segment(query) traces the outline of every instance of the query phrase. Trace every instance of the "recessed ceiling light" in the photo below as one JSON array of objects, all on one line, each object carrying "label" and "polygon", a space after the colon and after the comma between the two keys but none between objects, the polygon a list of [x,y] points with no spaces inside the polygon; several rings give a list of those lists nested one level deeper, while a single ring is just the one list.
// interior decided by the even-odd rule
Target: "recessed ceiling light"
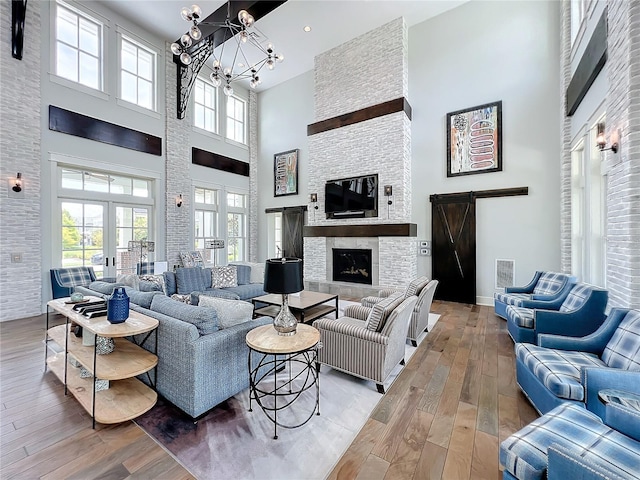
[{"label": "recessed ceiling light", "polygon": [[311,27],[307,25],[308,26],[304,26],[303,29],[305,32],[309,32],[311,31]]},{"label": "recessed ceiling light", "polygon": [[237,65],[240,67],[244,67],[245,66],[244,63],[238,63]]}]

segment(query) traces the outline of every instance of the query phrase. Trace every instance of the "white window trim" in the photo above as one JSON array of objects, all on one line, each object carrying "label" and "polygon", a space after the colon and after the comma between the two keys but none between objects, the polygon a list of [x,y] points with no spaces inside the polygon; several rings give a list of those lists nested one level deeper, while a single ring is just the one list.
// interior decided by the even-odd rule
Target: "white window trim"
[{"label": "white window trim", "polygon": [[[163,58],[157,48],[119,25],[116,25],[117,41],[117,88],[116,103],[120,106],[126,107],[138,112],[143,113],[158,119],[162,117],[158,112],[159,98],[158,92],[159,88],[159,66]],[[129,42],[135,44],[140,48],[146,50],[153,55],[154,62],[153,75],[153,109],[148,109],[137,104],[126,101],[121,98],[121,73],[122,69],[121,62],[122,40],[123,36]]]},{"label": "white window trim", "polygon": [[[226,142],[232,145],[248,149],[248,139],[249,107],[249,103],[248,99],[243,96],[237,94],[233,94],[227,98],[225,102],[224,117],[224,137]],[[228,107],[228,98],[234,98],[238,100],[243,102],[245,107],[244,109],[243,130],[244,128],[243,138],[244,136],[244,142],[239,142],[235,140],[228,137],[227,126],[227,121],[229,117],[227,109]]]},{"label": "white window trim", "polygon": [[[88,8],[84,5],[81,6],[73,0],[56,0],[49,3],[50,7],[50,30],[49,34],[50,52],[49,77],[52,82],[105,100],[109,100],[108,86],[106,70],[106,60],[108,57],[108,48],[106,39],[108,38],[109,20],[95,11]],[[57,12],[58,4],[101,25],[100,84],[100,89],[95,89],[60,76],[56,73],[57,69],[57,43],[56,30]]]},{"label": "white window trim", "polygon": [[[192,128],[194,132],[211,137],[218,140],[222,140],[223,136],[221,134],[221,123],[220,119],[221,115],[219,89],[204,77],[205,76],[199,75],[193,85],[191,102],[193,124]],[[195,89],[195,83],[199,80],[212,87],[215,92],[215,103],[214,116],[216,125],[215,126],[215,131],[210,131],[199,127],[195,125],[195,105],[196,105],[194,89]]]},{"label": "white window trim", "polygon": [[[234,188],[224,189],[224,203],[224,210],[225,208],[224,219],[225,238],[228,242],[229,235],[227,230],[228,214],[231,213],[236,213],[243,214],[245,219],[245,236],[237,238],[244,238],[244,245],[243,260],[239,261],[247,261],[249,256],[250,232],[250,220],[249,216],[250,212],[250,193],[244,189]],[[245,195],[245,207],[229,207],[227,204],[227,200],[226,195],[229,194]],[[225,254],[225,260],[227,260],[227,255]],[[225,248],[225,253],[228,251]]]}]

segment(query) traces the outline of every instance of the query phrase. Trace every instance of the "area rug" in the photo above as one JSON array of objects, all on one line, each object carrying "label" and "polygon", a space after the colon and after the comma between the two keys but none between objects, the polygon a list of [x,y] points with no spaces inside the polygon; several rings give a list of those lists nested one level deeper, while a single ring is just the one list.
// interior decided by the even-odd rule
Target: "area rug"
[{"label": "area rug", "polygon": [[[248,389],[217,406],[196,423],[173,405],[160,399],[154,408],[136,420],[137,424],[164,447],[188,470],[199,479],[247,479],[312,480],[325,478],[354,439],[382,397],[376,390],[375,384],[322,366],[320,377],[320,416],[313,415],[309,422],[301,427],[293,429],[278,428],[278,439],[274,439],[274,426],[254,401],[253,412],[249,412]],[[293,424],[313,411],[316,396],[304,394],[298,398],[292,408],[279,414],[279,420]],[[403,368],[398,366],[384,385],[388,388]],[[406,360],[410,358],[417,348],[406,345]],[[431,314],[430,330],[440,316]],[[339,301],[341,309],[350,302]]]}]

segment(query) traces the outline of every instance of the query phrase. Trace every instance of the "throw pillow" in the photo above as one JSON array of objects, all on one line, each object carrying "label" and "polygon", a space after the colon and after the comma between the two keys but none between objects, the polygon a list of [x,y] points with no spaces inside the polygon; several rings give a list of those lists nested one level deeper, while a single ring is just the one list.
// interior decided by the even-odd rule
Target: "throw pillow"
[{"label": "throw pillow", "polygon": [[184,268],[185,267],[204,267],[204,260],[202,255],[200,251],[189,251],[187,252],[180,252],[179,254]]},{"label": "throw pillow", "polygon": [[119,274],[116,278],[116,282],[132,288],[138,290],[139,288],[139,280],[138,275],[132,274]]},{"label": "throw pillow", "polygon": [[417,296],[420,291],[428,284],[429,280],[426,276],[421,276],[411,281],[405,293],[404,297],[405,299],[415,295]]},{"label": "throw pillow", "polygon": [[238,286],[237,277],[237,271],[235,266],[229,265],[231,266],[218,267],[212,268],[212,283],[211,288],[223,288],[236,287]]},{"label": "throw pillow", "polygon": [[230,300],[203,295],[199,297],[199,305],[213,308],[216,312],[220,329],[228,328],[241,323],[244,323],[251,320],[253,315],[253,305],[247,302],[236,300]]},{"label": "throw pillow", "polygon": [[123,284],[117,283],[113,283],[102,281],[97,280],[89,284],[88,289],[101,293],[105,295],[112,295],[114,288],[124,286]]},{"label": "throw pillow", "polygon": [[192,303],[191,298],[191,294],[172,294],[170,298],[177,301],[187,304],[191,305]]},{"label": "throw pillow", "polygon": [[190,268],[178,268],[175,273],[177,292],[179,294],[188,294],[194,291],[202,291],[207,288],[202,273],[202,269],[192,267]]},{"label": "throw pillow", "polygon": [[265,263],[251,263],[251,272],[250,283],[264,283]]},{"label": "throw pillow", "polygon": [[402,302],[404,298],[403,292],[396,292],[374,305],[369,314],[366,321],[365,326],[368,330],[379,332],[383,329],[385,323],[392,310]]},{"label": "throw pillow", "polygon": [[155,286],[155,290],[163,292],[163,294],[167,294],[164,277],[161,273],[160,275],[140,275],[138,280],[142,281],[149,282]]},{"label": "throw pillow", "polygon": [[237,273],[237,285],[245,285],[250,283],[251,270],[251,266],[247,264],[242,263],[235,263],[235,262],[229,265],[236,267]]},{"label": "throw pillow", "polygon": [[162,295],[155,295],[152,301],[151,310],[155,311],[192,324],[196,327],[200,335],[207,335],[213,333],[218,330],[218,323],[216,313],[214,309],[184,304]]}]

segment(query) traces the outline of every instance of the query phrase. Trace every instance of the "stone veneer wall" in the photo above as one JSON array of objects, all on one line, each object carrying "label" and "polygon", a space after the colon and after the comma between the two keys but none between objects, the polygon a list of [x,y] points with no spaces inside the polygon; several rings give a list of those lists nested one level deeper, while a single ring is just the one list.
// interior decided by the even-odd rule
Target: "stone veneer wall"
[{"label": "stone veneer wall", "polygon": [[[0,163],[0,263],[0,321],[16,319],[41,314],[42,285],[49,285],[48,272],[42,272],[42,247],[40,227],[41,219],[41,91],[40,87],[41,69],[41,2],[28,2],[26,13],[23,59],[18,61],[11,56],[11,2],[3,0],[0,4],[1,27],[0,54],[0,110],[2,118],[0,125],[0,147],[2,157]],[[19,194],[13,193],[8,179],[16,176],[18,171],[23,175],[23,191]],[[22,263],[11,263],[11,253],[21,253]]]},{"label": "stone veneer wall", "polygon": [[561,236],[560,240],[561,252],[561,271],[565,273],[571,273],[572,263],[571,228],[572,228],[571,213],[571,118],[566,115],[566,92],[571,79],[571,35],[570,8],[571,2],[561,2],[561,76],[561,87],[560,110],[562,130],[561,137],[561,203],[560,207],[561,227]]},{"label": "stone veneer wall", "polygon": [[[165,163],[166,227],[166,259],[170,268],[175,264],[180,264],[179,251],[191,250],[189,241],[191,224],[189,213],[191,201],[191,179],[189,173],[191,158],[191,147],[189,133],[191,129],[192,115],[188,114],[181,121],[177,117],[177,88],[166,88],[166,133],[165,137],[166,159]],[[173,55],[170,49],[170,43],[167,43],[165,56],[166,62],[166,86],[175,85],[177,65],[173,61]],[[183,204],[181,208],[176,207],[176,197],[181,194],[183,199]]]},{"label": "stone veneer wall", "polygon": [[[334,225],[402,223],[411,221],[411,122],[402,111],[392,114],[309,136],[309,191],[318,194],[319,212],[324,211],[324,186],[327,180],[378,173],[379,179],[379,217],[353,219],[326,219],[322,213],[309,218],[309,225]],[[408,30],[403,18],[399,18],[316,57],[315,62],[315,121],[320,121],[401,97],[408,97]],[[414,237],[379,237],[379,286],[405,286],[417,273],[417,243]],[[305,278],[312,288],[317,285],[322,289],[334,290],[328,275],[327,239],[305,237]],[[393,204],[388,213],[383,190],[384,185],[393,185]]]},{"label": "stone veneer wall", "polygon": [[607,202],[607,227],[608,231],[607,266],[607,287],[610,291],[609,303],[612,307],[617,306],[636,308],[640,307],[640,99],[640,12],[640,2],[608,0],[608,57],[606,65],[609,85],[606,102],[606,138],[615,140],[618,130],[622,131],[621,150],[617,155],[607,152],[608,183]]},{"label": "stone veneer wall", "polygon": [[248,258],[250,262],[257,262],[258,250],[258,184],[257,180],[258,170],[258,100],[256,91],[249,91],[249,161],[250,165],[249,190],[249,247]]}]

